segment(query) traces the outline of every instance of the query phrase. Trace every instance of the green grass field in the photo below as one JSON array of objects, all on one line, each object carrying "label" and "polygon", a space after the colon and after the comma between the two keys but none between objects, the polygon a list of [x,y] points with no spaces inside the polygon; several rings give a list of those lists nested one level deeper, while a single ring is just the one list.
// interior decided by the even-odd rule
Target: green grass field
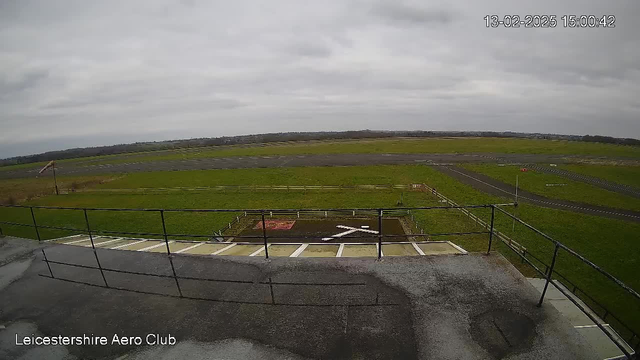
[{"label": "green grass field", "polygon": [[[268,144],[208,147],[176,150],[125,154],[63,160],[59,162],[89,162],[93,164],[113,164],[129,162],[193,159],[215,157],[317,154],[372,153],[512,153],[586,155],[624,157],[640,159],[640,147],[595,143],[551,140],[501,138],[411,138],[409,139],[372,139],[329,141],[319,141],[283,144]],[[29,167],[33,165],[26,164],[0,167],[0,171],[4,171],[19,168]],[[36,167],[45,163],[38,163]]]},{"label": "green grass field", "polygon": [[[530,170],[526,172],[521,172],[521,166],[499,166],[496,164],[464,164],[464,168],[483,174],[510,185],[515,188],[517,175],[519,188],[533,193],[555,199],[559,199],[573,201],[622,209],[635,210],[640,211],[640,199],[633,198],[581,182],[571,180],[561,176]],[[548,186],[545,184],[567,184],[564,186]]]},{"label": "green grass field", "polygon": [[560,165],[559,167],[566,170],[611,181],[614,182],[635,187],[640,189],[640,166],[629,166],[607,165]]},{"label": "green grass field", "polygon": [[[461,204],[502,203],[504,199],[483,194],[427,166],[408,165],[400,166],[326,167],[306,168],[218,170],[173,172],[157,172],[129,174],[102,184],[94,184],[88,189],[132,189],[142,187],[208,186],[225,185],[333,185],[426,183]],[[82,192],[58,196],[46,196],[28,201],[24,204],[78,207],[158,208],[217,208],[222,209],[259,208],[394,207],[403,192],[399,190],[263,191],[205,191],[196,192],[181,191],[167,194]],[[582,254],[635,289],[640,289],[640,280],[637,276],[638,258],[629,254],[640,254],[639,224],[522,204],[516,212],[519,217]],[[640,312],[630,311],[639,305],[591,270],[565,254],[560,255],[557,269],[608,307],[613,313],[625,316],[636,330],[640,330]],[[93,212],[89,214],[92,230],[162,233],[161,221],[158,212]],[[211,235],[213,231],[223,228],[236,214],[191,214],[165,213],[168,233],[192,233]],[[482,230],[457,210],[419,211],[414,214],[420,226],[430,233]],[[553,248],[549,242],[519,224],[512,230],[513,223],[506,215],[497,214],[496,228],[526,246],[529,252],[549,262]],[[82,211],[36,209],[35,214],[40,225],[85,228]],[[471,251],[486,251],[488,235],[474,235],[442,238],[454,242]],[[404,191],[404,205],[409,206],[427,206],[440,205],[430,193]],[[0,208],[0,217],[5,221],[31,223],[31,216],[28,209]],[[35,232],[31,228],[4,225],[3,229],[6,234],[35,238]],[[533,275],[532,271],[503,246],[496,244],[494,249],[500,249],[525,275]],[[71,234],[65,231],[42,229],[41,234],[45,239]],[[490,214],[486,208],[473,211],[488,221]],[[22,187],[30,187],[32,182],[41,179],[19,180]],[[0,187],[8,188],[8,180],[0,181]]]}]

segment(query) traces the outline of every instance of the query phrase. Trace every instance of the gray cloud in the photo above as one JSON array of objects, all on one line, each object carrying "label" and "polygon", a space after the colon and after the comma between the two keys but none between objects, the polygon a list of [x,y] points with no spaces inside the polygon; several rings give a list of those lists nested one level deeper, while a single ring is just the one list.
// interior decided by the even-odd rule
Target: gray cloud
[{"label": "gray cloud", "polygon": [[0,98],[10,97],[33,88],[36,86],[49,76],[49,72],[46,70],[30,70],[23,73],[11,74],[6,74],[0,78]]},{"label": "gray cloud", "polygon": [[[62,1],[26,0],[0,2],[0,145],[0,157],[70,147],[186,137],[219,136],[261,132],[372,129],[503,130],[640,137],[640,38],[640,25],[635,20],[640,13],[640,3],[590,0],[519,2],[497,0],[477,2],[457,1],[345,1],[301,2],[290,0],[262,2],[246,1]],[[616,14],[616,28],[608,29],[534,29],[485,28],[483,17],[488,14],[574,14]]]},{"label": "gray cloud", "polygon": [[413,24],[420,24],[427,25],[434,24],[439,25],[451,23],[455,17],[455,12],[450,10],[434,8],[425,8],[420,6],[408,4],[401,1],[382,1],[373,6],[372,13],[382,18],[405,25],[408,23]]}]

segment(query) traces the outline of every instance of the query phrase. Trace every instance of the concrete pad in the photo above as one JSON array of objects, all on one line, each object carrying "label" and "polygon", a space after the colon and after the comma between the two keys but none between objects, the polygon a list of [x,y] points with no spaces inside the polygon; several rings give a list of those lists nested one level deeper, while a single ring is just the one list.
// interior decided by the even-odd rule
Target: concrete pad
[{"label": "concrete pad", "polygon": [[91,245],[91,242],[88,236],[85,238],[79,239],[75,239],[64,242],[62,244],[77,246],[82,246]]},{"label": "concrete pad", "polygon": [[615,357],[624,355],[620,349],[601,331],[598,327],[591,327],[589,328],[576,328],[579,334],[580,334],[590,343],[592,347],[601,359],[607,359]]},{"label": "concrete pad", "polygon": [[337,254],[340,245],[331,245],[309,245],[303,252],[299,257],[335,257]]},{"label": "concrete pad", "polygon": [[544,300],[550,303],[562,314],[569,320],[572,325],[576,326],[585,325],[589,325],[594,324],[589,317],[582,312],[578,307],[569,300],[565,298],[564,300]]},{"label": "concrete pad", "polygon": [[81,235],[68,236],[57,238],[46,240],[46,242],[56,243],[61,244],[71,242],[75,240],[80,240],[88,238],[88,236],[87,235],[79,234]]},{"label": "concrete pad", "polygon": [[220,244],[205,244],[181,253],[184,254],[190,254],[209,255],[230,245],[227,243],[222,243]]},{"label": "concrete pad", "polygon": [[377,245],[345,245],[341,257],[377,257]]},{"label": "concrete pad", "polygon": [[382,246],[383,256],[415,256],[419,255],[415,249],[412,244],[387,244]]},{"label": "concrete pad", "polygon": [[277,257],[286,257],[290,256],[293,252],[299,248],[299,245],[281,245],[273,244],[268,248],[269,256],[272,257],[272,256]]},{"label": "concrete pad", "polygon": [[[561,292],[554,286],[550,283],[545,294],[545,300],[563,300],[567,299],[565,295]],[[529,282],[541,293],[543,292],[544,286],[546,282],[546,279],[538,278],[528,278]]]},{"label": "concrete pad", "polygon": [[[418,247],[423,251],[425,255],[435,255],[458,254],[462,254],[459,250],[447,243],[430,243],[426,244],[417,244]],[[385,254],[386,256],[386,251]]]},{"label": "concrete pad", "polygon": [[88,239],[88,235],[75,235],[73,236],[63,237],[61,238],[50,240],[50,242],[62,244],[66,243],[75,242],[73,241]]},{"label": "concrete pad", "polygon": [[135,251],[151,246],[161,243],[160,242],[159,240],[150,240],[146,241],[137,243],[134,242],[132,245],[120,248],[119,250],[126,250]]},{"label": "concrete pad", "polygon": [[[186,242],[172,242],[174,243],[169,243],[169,248],[172,253],[174,253],[182,249],[195,245],[194,243]],[[150,250],[148,251],[150,252],[166,253],[166,246],[162,247],[158,247]]]},{"label": "concrete pad", "polygon": [[264,245],[236,245],[216,255],[237,256],[247,256],[264,247]]},{"label": "concrete pad", "polygon": [[[371,258],[331,259],[304,259],[281,257],[267,261],[253,257],[178,256],[174,259],[178,275],[209,279],[205,281],[179,281],[185,298],[179,297],[174,279],[110,273],[106,277],[111,286],[133,290],[108,289],[67,282],[84,280],[92,274],[98,285],[102,280],[99,271],[59,266],[53,269],[56,279],[38,276],[49,272],[45,263],[35,260],[21,278],[0,291],[1,324],[7,326],[5,342],[0,339],[0,353],[10,355],[2,358],[18,358],[14,329],[8,327],[17,321],[34,323],[48,334],[98,334],[110,337],[114,334],[170,334],[176,338],[177,345],[192,341],[209,344],[228,339],[248,339],[280,351],[286,351],[304,358],[415,359],[487,359],[508,358],[514,360],[547,359],[599,359],[589,345],[552,306],[535,307],[538,296],[517,270],[498,254],[470,256],[431,256],[389,257],[383,262]],[[115,269],[172,274],[167,257],[144,252],[98,249],[102,265]],[[104,346],[69,346],[69,354],[75,358],[135,358],[134,351],[153,349],[159,352],[175,350],[177,347],[128,347],[108,345]],[[94,253],[87,247],[50,245],[45,251],[58,261],[95,264]],[[503,342],[497,350],[487,345],[481,333],[499,327],[509,343]],[[222,357],[216,351],[192,358]],[[236,358],[262,358],[243,353]],[[521,324],[536,331],[520,332]],[[27,328],[24,335],[36,333],[36,328]],[[282,358],[287,354],[279,353],[274,358]],[[191,358],[186,351],[182,357]]]}]

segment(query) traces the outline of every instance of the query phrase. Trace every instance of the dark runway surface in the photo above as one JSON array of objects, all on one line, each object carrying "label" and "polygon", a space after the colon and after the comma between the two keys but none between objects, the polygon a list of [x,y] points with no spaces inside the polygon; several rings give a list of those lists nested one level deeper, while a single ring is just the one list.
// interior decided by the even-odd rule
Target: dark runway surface
[{"label": "dark runway surface", "polygon": [[[520,189],[518,191],[518,201],[544,207],[577,212],[592,215],[629,221],[640,222],[640,212],[593,205],[557,199],[552,199]],[[455,166],[434,166],[434,168],[451,177],[476,189],[492,195],[503,197],[512,201],[515,197],[515,191],[513,186],[479,173],[463,168]]]},{"label": "dark runway surface", "polygon": [[[179,294],[167,256],[160,254],[97,249],[102,267],[170,276],[161,277],[105,272],[105,278],[111,288],[105,288],[100,271],[54,264],[50,266],[55,279],[38,275],[50,275],[40,253],[12,284],[0,289],[0,322],[7,328],[0,331],[0,357],[7,358],[39,354],[41,359],[82,358],[114,358],[127,354],[127,359],[213,358],[240,359],[250,358],[381,359],[497,359],[507,355],[511,359],[594,359],[590,347],[549,303],[536,308],[537,292],[501,255],[396,257],[379,261],[364,259],[316,259],[284,258],[269,260],[251,258],[175,256],[173,260],[183,297]],[[178,343],[174,346],[103,346],[15,347],[15,335],[28,336],[32,334],[49,336],[93,334],[111,339],[116,333],[120,336],[172,335]],[[50,260],[95,266],[96,260],[91,249],[64,245],[52,245],[45,249]],[[5,247],[23,239],[3,239]],[[0,268],[0,275],[5,275],[7,266]]]}]

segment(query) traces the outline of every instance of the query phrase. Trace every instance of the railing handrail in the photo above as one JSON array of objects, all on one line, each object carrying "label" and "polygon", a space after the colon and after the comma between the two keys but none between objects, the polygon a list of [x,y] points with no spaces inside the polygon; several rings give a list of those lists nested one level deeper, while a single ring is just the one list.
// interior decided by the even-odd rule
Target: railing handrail
[{"label": "railing handrail", "polygon": [[498,210],[507,215],[516,221],[537,233],[553,243],[586,264],[593,268],[612,281],[621,287],[626,291],[638,299],[640,299],[640,294],[620,280],[586,258],[570,248],[537,229],[528,224],[520,219],[502,209],[498,206],[495,206]]}]

